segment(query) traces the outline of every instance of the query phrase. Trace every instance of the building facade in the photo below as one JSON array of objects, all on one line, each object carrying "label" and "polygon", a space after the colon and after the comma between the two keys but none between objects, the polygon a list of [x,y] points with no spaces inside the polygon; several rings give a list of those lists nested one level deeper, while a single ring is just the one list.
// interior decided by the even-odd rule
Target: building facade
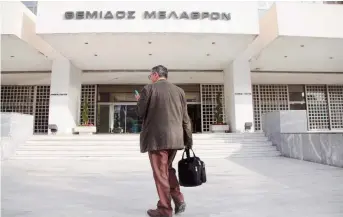
[{"label": "building facade", "polygon": [[30,4],[31,11],[20,2],[1,2],[2,30],[1,44],[2,62],[1,111],[30,114],[34,116],[34,133],[48,133],[48,124],[57,124],[60,133],[71,133],[74,127],[83,123],[86,115],[90,124],[96,125],[98,133],[139,133],[141,124],[135,112],[134,90],[140,90],[148,81],[149,69],[158,64],[164,64],[169,70],[171,81],[185,90],[194,133],[208,132],[214,122],[219,102],[223,105],[219,112],[234,133],[244,131],[246,123],[252,123],[255,131],[261,131],[263,113],[282,110],[306,110],[308,119],[308,131],[343,130],[343,27],[343,4],[319,4],[282,2],[264,5],[256,2],[199,2],[196,6],[191,2],[136,2],[116,2],[42,2]]}]

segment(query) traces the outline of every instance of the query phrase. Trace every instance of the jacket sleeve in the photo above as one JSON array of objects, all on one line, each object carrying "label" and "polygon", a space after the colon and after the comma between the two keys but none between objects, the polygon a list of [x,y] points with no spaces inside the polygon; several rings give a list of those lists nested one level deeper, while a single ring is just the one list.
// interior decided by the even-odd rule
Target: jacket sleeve
[{"label": "jacket sleeve", "polygon": [[149,89],[148,86],[145,86],[142,90],[140,94],[140,97],[137,103],[137,114],[140,118],[144,119],[146,116],[148,106],[150,97]]},{"label": "jacket sleeve", "polygon": [[192,127],[190,119],[188,113],[187,107],[187,103],[184,92],[182,92],[182,97],[183,115],[183,124],[182,122],[183,128],[183,133],[184,143],[185,147],[190,148],[192,148],[193,144],[192,133]]}]

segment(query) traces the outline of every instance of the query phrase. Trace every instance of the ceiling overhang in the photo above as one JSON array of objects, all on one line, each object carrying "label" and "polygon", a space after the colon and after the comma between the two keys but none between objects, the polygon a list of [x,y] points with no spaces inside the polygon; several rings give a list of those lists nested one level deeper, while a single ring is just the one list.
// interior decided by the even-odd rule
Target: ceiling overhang
[{"label": "ceiling overhang", "polygon": [[51,70],[51,60],[55,58],[58,54],[43,40],[37,35],[35,30],[36,26],[35,21],[36,18],[34,14],[20,2],[1,2],[1,18],[2,22],[1,29],[1,71],[30,71]]},{"label": "ceiling overhang", "polygon": [[256,71],[281,71],[285,72],[289,71],[304,72],[343,72],[343,28],[336,28],[343,25],[343,21],[341,17],[343,13],[343,7],[338,5],[316,4],[302,3],[304,4],[285,2],[276,2],[260,20],[260,25],[261,33],[255,41],[264,45],[251,54],[251,70]]},{"label": "ceiling overhang", "polygon": [[243,52],[254,39],[256,35],[248,34],[244,35],[208,34],[164,33],[82,33],[77,34],[41,34],[44,39],[77,67],[83,70],[107,70],[126,69],[130,70],[137,69],[141,69],[150,70],[153,66],[162,64],[168,68],[194,70],[220,70],[227,67],[230,63],[239,53]]}]

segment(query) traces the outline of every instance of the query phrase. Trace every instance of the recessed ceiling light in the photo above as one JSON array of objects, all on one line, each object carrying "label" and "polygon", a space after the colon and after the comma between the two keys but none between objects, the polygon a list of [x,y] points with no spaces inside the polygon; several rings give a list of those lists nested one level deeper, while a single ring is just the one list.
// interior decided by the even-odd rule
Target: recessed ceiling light
[{"label": "recessed ceiling light", "polygon": [[216,42],[212,42],[212,45],[216,44],[214,43]]},{"label": "recessed ceiling light", "polygon": [[304,47],[304,45],[300,45],[300,47]]},{"label": "recessed ceiling light", "polygon": [[151,44],[153,42],[149,41],[148,44]]},{"label": "recessed ceiling light", "polygon": [[284,58],[287,58],[289,56],[284,56]]},{"label": "recessed ceiling light", "polygon": [[12,56],[9,57],[14,58],[13,54]]},{"label": "recessed ceiling light", "polygon": [[210,56],[210,54],[207,54],[207,56]]},{"label": "recessed ceiling light", "polygon": [[94,54],[94,56],[99,56],[96,54]]},{"label": "recessed ceiling light", "polygon": [[328,58],[331,59],[333,59],[333,57]]},{"label": "recessed ceiling light", "polygon": [[87,42],[83,43],[87,45],[89,43]]}]

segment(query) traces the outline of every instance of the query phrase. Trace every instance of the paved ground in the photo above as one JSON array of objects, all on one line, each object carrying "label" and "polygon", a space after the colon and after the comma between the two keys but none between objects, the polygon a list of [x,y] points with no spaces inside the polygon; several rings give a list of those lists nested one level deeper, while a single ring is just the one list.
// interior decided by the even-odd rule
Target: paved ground
[{"label": "paved ground", "polygon": [[[154,208],[157,197],[148,161],[89,161],[23,160],[21,161],[3,162],[2,173],[2,217],[9,217],[86,217],[90,216],[99,217],[137,217],[146,216],[145,212],[147,208]],[[270,158],[266,160],[249,159],[219,160],[207,160],[208,183],[200,187],[182,189],[188,203],[188,211],[181,216],[190,217],[208,217],[212,216],[235,217],[343,217],[343,169],[283,158]]]}]

